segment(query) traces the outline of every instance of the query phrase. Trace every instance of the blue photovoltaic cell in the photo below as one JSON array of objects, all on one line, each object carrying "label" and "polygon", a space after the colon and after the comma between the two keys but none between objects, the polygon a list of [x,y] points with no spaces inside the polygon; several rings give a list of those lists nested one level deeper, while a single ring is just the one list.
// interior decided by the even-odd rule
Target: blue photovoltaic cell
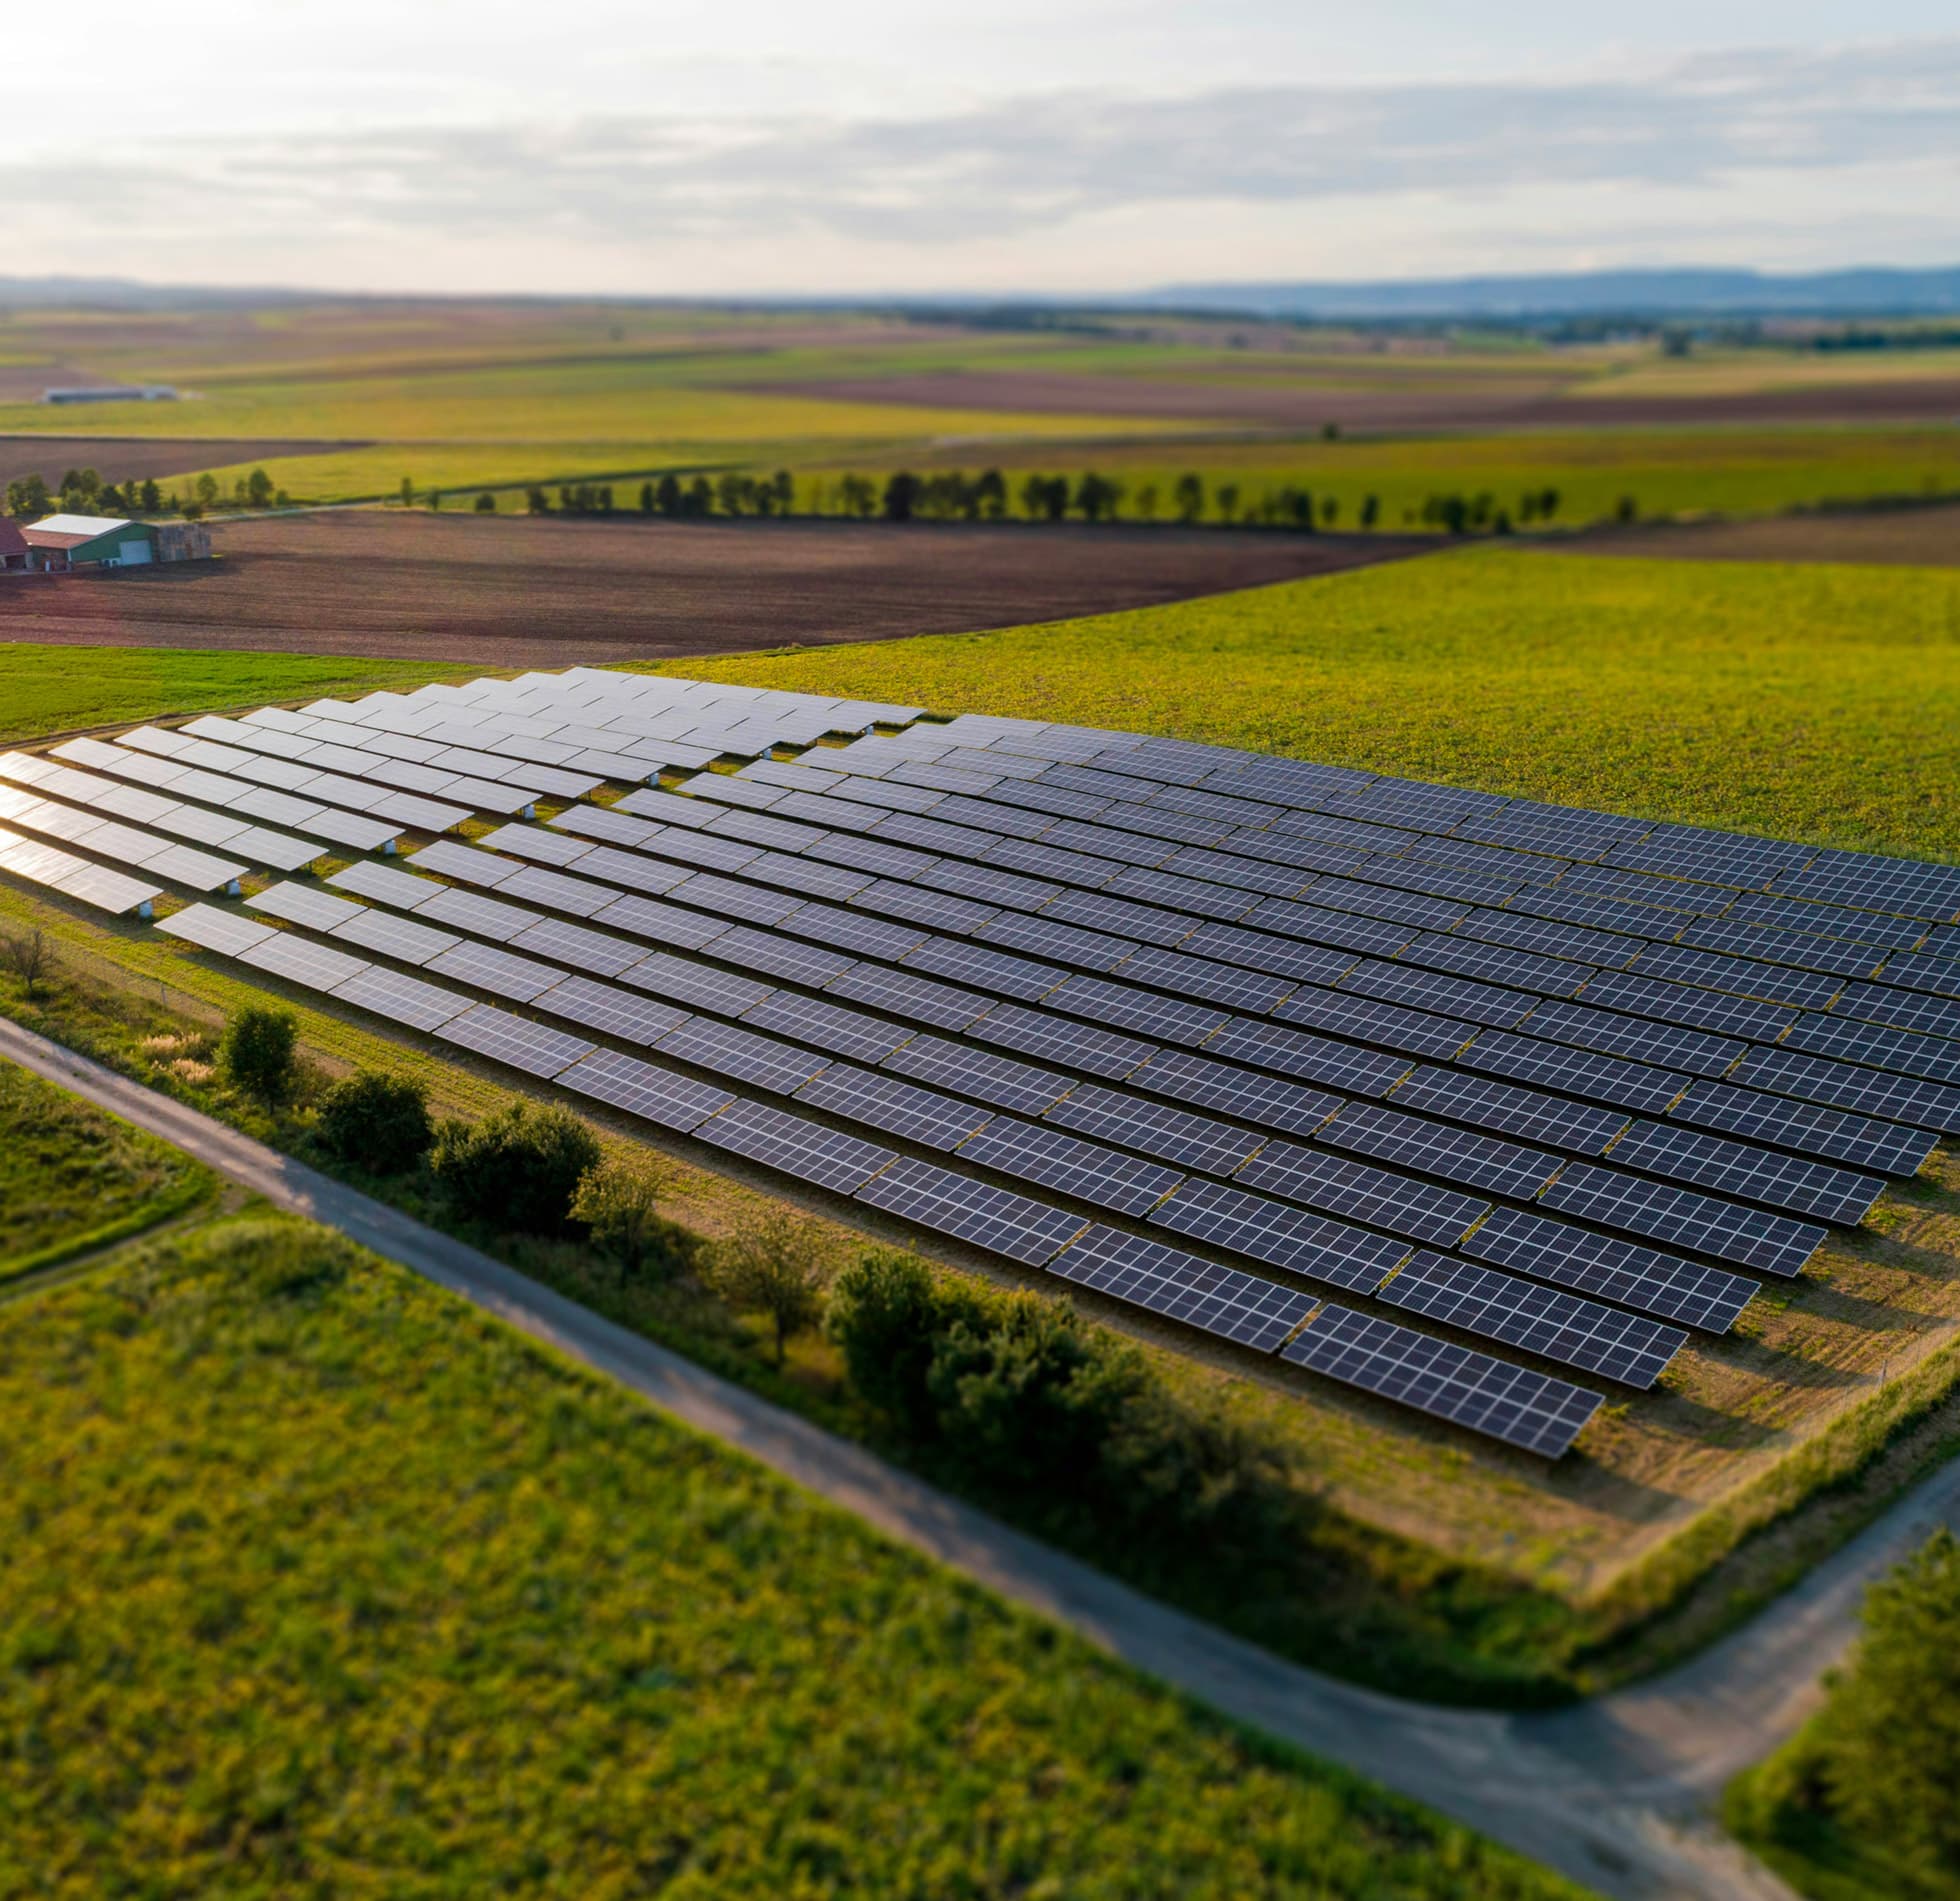
[{"label": "blue photovoltaic cell", "polygon": [[1409,1251],[1406,1243],[1386,1239],[1266,1197],[1220,1183],[1189,1180],[1149,1215],[1149,1221],[1207,1244],[1222,1247],[1344,1289],[1371,1292]]},{"label": "blue photovoltaic cell", "polygon": [[1209,1261],[1147,1238],[1095,1225],[1050,1261],[1048,1271],[1073,1283],[1150,1312],[1161,1314],[1265,1353],[1276,1351],[1317,1305],[1314,1297]]}]

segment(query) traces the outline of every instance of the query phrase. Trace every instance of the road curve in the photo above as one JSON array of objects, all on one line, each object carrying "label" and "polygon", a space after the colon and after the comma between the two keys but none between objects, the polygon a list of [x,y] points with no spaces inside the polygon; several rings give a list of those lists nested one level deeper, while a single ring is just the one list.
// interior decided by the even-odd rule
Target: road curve
[{"label": "road curve", "polygon": [[1743,1629],[1663,1678],[1563,1711],[1509,1715],[1430,1706],[1385,1696],[1297,1666],[1156,1602],[517,1273],[486,1255],[174,1101],[3,1020],[0,1054],[169,1141],[278,1206],[321,1222],[460,1296],[904,1543],[1230,1717],[1429,1805],[1602,1893],[1631,1900],[1751,1901],[1789,1895],[1781,1883],[1723,1839],[1706,1819],[1708,1800],[1733,1773],[1786,1738],[1816,1703],[1820,1678],[1853,1638],[1862,1587],[1942,1523],[1960,1527],[1960,1461],[1940,1471]]}]

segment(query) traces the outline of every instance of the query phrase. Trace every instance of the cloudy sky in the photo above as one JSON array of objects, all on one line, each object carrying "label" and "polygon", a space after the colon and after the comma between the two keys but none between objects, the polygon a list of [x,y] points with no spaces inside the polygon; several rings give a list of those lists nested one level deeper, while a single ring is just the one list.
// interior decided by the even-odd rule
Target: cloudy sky
[{"label": "cloudy sky", "polygon": [[700,293],[1115,290],[1208,279],[1375,278],[1693,262],[1784,268],[1960,262],[1960,21],[1949,0],[1648,0],[1637,8],[1578,0],[1342,0],[994,1],[957,8],[911,0],[586,0],[562,10],[530,0],[193,0],[173,11],[100,0],[89,9],[85,83],[68,63],[43,87],[13,61],[0,123],[0,274],[127,274],[172,281],[391,290]]}]

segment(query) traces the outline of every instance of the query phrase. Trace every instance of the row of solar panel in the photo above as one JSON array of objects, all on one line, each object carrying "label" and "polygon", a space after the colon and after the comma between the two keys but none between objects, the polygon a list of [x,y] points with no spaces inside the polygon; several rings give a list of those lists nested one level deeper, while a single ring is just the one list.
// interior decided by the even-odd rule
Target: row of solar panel
[{"label": "row of solar panel", "polygon": [[[1159,941],[1292,973],[1307,982],[1388,1002],[1419,999],[1431,1008],[1426,1018],[1340,1005],[1357,1026],[1373,1020],[1428,1032],[1416,1053],[1447,1057],[1480,1027],[1525,1029],[1635,1060],[1668,1063],[1702,1074],[1722,1074],[1748,1052],[1743,1035],[1717,1036],[1709,1026],[1780,1036],[1796,1015],[1626,973],[1560,986],[1582,999],[1575,1005],[1357,954],[1365,948],[1483,970],[1522,983],[1542,983],[1525,952],[1495,952],[1404,927],[1384,933],[1371,923],[1298,905],[1257,907],[1251,921],[1274,931],[1312,931],[1327,955],[1305,959],[1262,933],[1092,896],[1065,895],[1061,880],[1037,882],[983,868],[997,855],[982,843],[959,885],[966,891],[1105,926],[1108,932],[1153,933]],[[1859,1102],[1903,1119],[1960,1128],[1960,1090],[1929,1079],[1846,1076]],[[944,867],[898,862],[884,850],[884,820],[875,820],[850,843],[796,841],[827,856],[947,883]],[[1873,1031],[1875,1060],[1950,1073],[1954,1050],[1930,1037],[1920,1053],[1904,1053],[1896,1032]],[[670,822],[680,801],[667,793],[646,793],[624,803]],[[1844,1025],[1835,1025],[1813,1040],[1832,1058],[1864,1052],[1845,1046]],[[756,837],[752,814],[746,825],[698,821],[706,829]],[[943,848],[964,828],[944,824],[934,842]],[[770,835],[779,849],[794,842],[780,820]],[[844,810],[852,791],[841,785],[829,818]],[[779,775],[796,769],[764,765],[749,771]],[[1355,948],[1337,953],[1330,944],[1345,937]],[[1288,1009],[1302,1011],[1312,1000],[1296,997]],[[1069,866],[1049,866],[1066,879]],[[1499,972],[1498,956],[1512,960]]]},{"label": "row of solar panel", "polygon": [[[708,953],[822,986],[829,994],[884,1007],[921,1021],[1107,1075],[1125,1075],[1159,1051],[1130,1037],[1078,1028],[996,1004],[979,992],[834,956],[824,964],[806,949],[790,958],[727,942]],[[1821,1238],[1821,1231],[1701,1198],[1664,1205],[1665,1196],[1630,1204],[1622,1197],[1608,1224],[1648,1222],[1670,1240],[1705,1232],[1715,1254],[1774,1271],[1794,1271]],[[752,891],[676,866],[666,895],[723,914],[816,933],[835,944],[842,923],[854,950],[913,963],[931,939],[785,898],[757,914]],[[1184,1037],[1154,1009],[1144,1018],[1125,1010],[1126,992],[1049,968],[1037,994],[1042,1008],[1123,1022],[1253,1063],[1299,1068],[1304,1044],[1297,1040],[1274,1050],[1245,1035],[1206,1041],[1218,1024],[1234,1021],[1214,1010],[1197,1025],[1204,1037]],[[1559,1158],[1442,1130],[1416,1117],[1394,1116],[1394,1123],[1419,1132],[1417,1166],[1480,1187],[1527,1195],[1539,1194]],[[1709,1145],[1691,1156],[1692,1140],[1669,1142],[1660,1131],[1640,1145],[1639,1165],[1694,1177],[1722,1167],[1725,1184],[1751,1181],[1750,1156],[1736,1145]],[[1782,1176],[1770,1193],[1867,1206],[1879,1183],[1838,1171],[1814,1171],[1766,1154],[1763,1173]],[[1383,1095],[1409,1074],[1410,1064],[1390,1062],[1360,1070],[1331,1044],[1316,1077]],[[512,873],[484,853],[443,844],[419,861],[480,882],[500,882]],[[577,879],[522,872],[523,888],[544,902],[568,900],[590,912],[598,900]],[[1228,1097],[1256,1092],[1258,1076],[1207,1056],[1197,1066],[1217,1071],[1217,1090]],[[1321,1137],[1364,1146],[1391,1139],[1365,1133],[1351,1115]],[[1308,1130],[1341,1106],[1338,1099],[1309,1090]],[[523,850],[542,835],[512,827],[489,842]],[[1504,1113],[1488,1092],[1468,1105],[1472,1122]],[[637,914],[656,930],[671,928],[673,907]],[[1426,1106],[1457,1116],[1466,1105],[1442,1098]],[[385,896],[390,873],[369,882],[372,895]],[[969,969],[959,973],[989,989],[989,973]],[[1283,1115],[1279,1126],[1300,1128],[1299,1113]],[[603,825],[611,814],[586,814]],[[957,959],[965,946],[945,945]]]},{"label": "row of solar panel", "polygon": [[[962,770],[898,761],[884,777],[859,778],[839,769],[859,748],[807,753],[808,770],[762,762],[741,776],[821,795],[820,768],[844,796],[919,811],[996,833],[995,840],[969,840],[977,857],[1006,830],[1024,839],[1021,864],[1123,894],[1261,926],[1554,996],[1568,996],[1592,980],[1592,996],[1638,1014],[1665,1000],[1674,1019],[1725,1032],[1777,1036],[1807,1010],[1960,1034],[1960,1005],[1901,994],[1906,990],[1944,996],[1960,965],[1937,955],[1898,969],[1895,946],[1821,957],[1800,947],[1793,967],[1776,940],[1808,947],[1825,943],[1813,931],[1670,912],[1588,894],[1573,908],[1543,890],[1522,896],[1512,884],[1482,884],[1449,869],[1420,872],[1343,847],[1292,841],[1174,814],[1025,777],[992,781]],[[1025,820],[1029,802],[1048,808],[1057,797],[1095,807],[1095,818]],[[1080,856],[1040,862],[1040,848],[1065,842],[1108,856],[1104,867]],[[1631,966],[1629,980],[1601,986],[1590,973]],[[956,847],[956,835],[915,830],[914,840]],[[820,823],[837,821],[806,805],[802,815]],[[1723,896],[1717,905],[1777,903]],[[1832,1029],[1841,1044],[1856,1038],[1838,1023]],[[1873,1044],[1881,1052],[1898,1048],[1882,1035]],[[1074,774],[1116,786],[1107,774]]]},{"label": "row of solar panel", "polygon": [[0,820],[7,820],[24,831],[82,847],[117,864],[140,869],[200,891],[234,889],[245,867],[106,817],[7,786],[0,786]]},{"label": "row of solar panel", "polygon": [[[1231,1174],[1264,1138],[1106,1090],[1059,1102],[1079,1081],[874,1020],[817,997],[796,996],[575,926],[543,920],[538,913],[370,865],[336,874],[336,885],[531,949],[555,951],[577,967],[653,989],[662,995],[956,1087],[996,1106],[1046,1112],[1163,1158]],[[1753,1291],[1752,1283],[1595,1236],[1572,1238],[1540,1236],[1529,1258],[1550,1265],[1550,1278],[1699,1324],[1727,1325]],[[505,952],[458,948],[449,937],[407,920],[364,921],[331,895],[280,888],[252,902],[285,905],[281,914],[419,964],[440,955],[500,994],[556,1008],[551,969]],[[1116,1038],[1121,1072],[1142,1065],[1131,1081],[1177,1097],[1246,1109],[1263,1093],[1267,1118],[1309,1134],[1342,1106],[1340,1099],[1259,1078],[1232,1066]],[[586,917],[610,893],[606,888],[513,866],[486,853],[441,842],[416,861],[549,902],[570,897]],[[1324,1172],[1305,1199],[1352,1212],[1369,1185],[1390,1229],[1433,1241],[1456,1236],[1392,1211],[1423,1194],[1420,1184],[1370,1169],[1364,1183],[1350,1163],[1344,1180]],[[704,918],[690,937],[693,947],[748,968],[784,975],[782,939]],[[1365,1111],[1337,1118],[1321,1136],[1365,1153],[1406,1148],[1408,1129],[1446,1136],[1412,1116],[1388,1116],[1394,1128],[1372,1126]],[[598,921],[673,942],[673,921],[688,915],[627,894],[595,913]],[[792,974],[837,993],[854,962],[832,957]],[[1023,1050],[1033,1046],[1025,1011],[979,1029]],[[858,1001],[893,1002],[873,972],[843,992]],[[1059,1061],[1082,1055],[1063,1025],[1051,1025],[1049,1054]],[[1455,1195],[1458,1234],[1489,1206]],[[1459,1153],[1464,1165],[1481,1171],[1492,1161],[1472,1140]],[[950,1027],[965,1027],[989,1002],[975,997]],[[958,1139],[974,1130],[971,1120],[953,1125]],[[908,973],[891,971],[887,982],[905,983]]]},{"label": "row of solar panel", "polygon": [[[1299,1365],[1548,1457],[1562,1455],[1601,1400],[1568,1383],[1345,1310],[1158,1243],[1144,1240],[834,1130],[499,1010],[201,904],[165,921],[172,934],[388,1017],[704,1141],[1028,1265],[1047,1266],[1075,1242],[1084,1249],[1054,1271],[1109,1296],[1271,1353],[1324,1313],[1326,1328],[1288,1356]],[[1425,1266],[1410,1285],[1428,1287],[1432,1271]],[[1556,1315],[1537,1322],[1556,1331]]]},{"label": "row of solar panel", "polygon": [[158,888],[17,832],[0,823],[0,870],[23,881],[56,891],[110,915],[134,913],[149,917],[153,901],[164,894]]}]

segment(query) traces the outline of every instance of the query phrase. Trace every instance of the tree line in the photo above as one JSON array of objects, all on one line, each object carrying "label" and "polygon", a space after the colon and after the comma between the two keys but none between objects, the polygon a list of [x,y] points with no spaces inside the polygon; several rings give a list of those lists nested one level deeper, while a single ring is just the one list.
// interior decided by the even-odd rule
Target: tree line
[{"label": "tree line", "polygon": [[[199,519],[227,497],[217,478],[208,472],[196,476],[187,495],[173,487],[167,498],[154,478],[107,481],[93,467],[66,470],[54,491],[38,473],[12,481],[5,492],[6,512],[10,517],[30,521],[55,512],[94,516],[179,515],[188,520]],[[233,506],[246,510],[290,505],[290,495],[277,487],[263,468],[235,478],[229,499]]]},{"label": "tree line", "polygon": [[[1387,525],[1383,499],[1369,492],[1347,513],[1342,499],[1293,482],[1251,493],[1238,481],[1208,482],[1200,472],[1187,471],[1166,484],[1151,480],[1134,485],[1092,469],[1076,474],[1030,472],[1014,484],[998,467],[978,472],[897,470],[881,478],[858,472],[799,480],[786,468],[766,477],[733,471],[684,479],[673,471],[640,484],[635,503],[617,495],[611,483],[531,485],[524,492],[526,513],[536,516],[637,514],[671,520],[821,517],[899,524],[912,522],[1153,523],[1245,525],[1312,533],[1350,526],[1365,533]],[[1509,505],[1491,491],[1437,491],[1401,509],[1401,525],[1460,534],[1510,534],[1518,526],[1549,525],[1559,518],[1564,497],[1554,485],[1527,488]],[[1633,496],[1619,500],[1615,518],[1629,522],[1639,513]],[[496,512],[496,494],[483,490],[473,504],[478,513]],[[402,480],[404,506],[418,499],[411,477]],[[432,489],[425,504],[440,509],[445,497]]]}]

